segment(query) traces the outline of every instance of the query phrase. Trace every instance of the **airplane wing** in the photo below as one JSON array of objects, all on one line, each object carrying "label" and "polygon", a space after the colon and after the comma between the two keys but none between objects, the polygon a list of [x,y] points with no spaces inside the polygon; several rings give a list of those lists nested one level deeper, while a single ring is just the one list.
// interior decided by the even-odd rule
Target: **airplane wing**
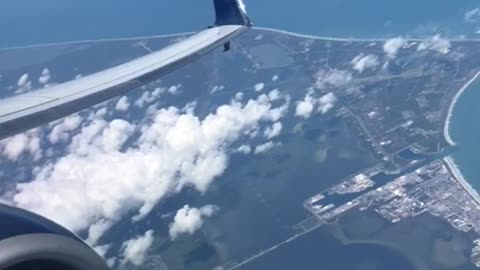
[{"label": "airplane wing", "polygon": [[239,0],[213,0],[216,14],[215,25],[196,34],[184,40],[157,51],[131,61],[78,79],[42,89],[0,100],[0,139],[10,136],[64,117],[68,115],[123,94],[167,74],[223,45],[227,50],[230,41],[250,27],[251,22],[246,13],[243,3]]}]

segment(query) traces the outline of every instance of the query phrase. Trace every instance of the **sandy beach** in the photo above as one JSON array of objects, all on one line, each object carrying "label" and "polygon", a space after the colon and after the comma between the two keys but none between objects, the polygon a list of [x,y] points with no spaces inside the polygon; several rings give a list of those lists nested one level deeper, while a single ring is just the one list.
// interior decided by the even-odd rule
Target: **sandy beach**
[{"label": "sandy beach", "polygon": [[452,173],[454,177],[459,183],[472,197],[479,205],[480,203],[480,196],[478,192],[468,183],[463,176],[454,161],[451,157],[445,157],[443,160],[445,161],[449,169]]},{"label": "sandy beach", "polygon": [[449,107],[448,113],[444,127],[444,137],[449,144],[453,146],[456,145],[456,144],[450,136],[449,132],[450,126],[450,121],[452,116],[453,110],[459,98],[462,94],[480,75],[480,70],[474,77],[465,84],[455,96]]},{"label": "sandy beach", "polygon": [[[474,189],[464,177],[458,167],[454,161],[452,157],[449,156],[444,158],[444,162],[445,161],[450,171],[451,171],[455,178],[460,184],[474,199],[480,205],[480,196],[478,192]],[[456,144],[451,137],[449,131],[450,127],[450,123],[454,108],[459,98],[466,89],[480,76],[480,71],[475,76],[465,84],[455,96],[450,105],[444,128],[444,137],[449,144],[453,146]]]}]

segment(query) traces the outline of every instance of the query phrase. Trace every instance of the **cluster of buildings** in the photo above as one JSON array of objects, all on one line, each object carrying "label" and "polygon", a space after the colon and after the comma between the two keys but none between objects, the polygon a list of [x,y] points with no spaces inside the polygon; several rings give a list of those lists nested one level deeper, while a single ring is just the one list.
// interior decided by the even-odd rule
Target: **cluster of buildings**
[{"label": "cluster of buildings", "polygon": [[[399,176],[393,180],[381,186],[375,185],[371,178],[363,174],[354,177],[328,190],[309,199],[305,203],[305,207],[323,222],[334,222],[338,216],[354,208],[362,211],[372,209],[392,224],[427,212],[449,222],[455,228],[460,231],[469,232],[480,237],[480,205],[451,172],[447,163],[442,160],[437,160],[412,172]],[[336,205],[335,199],[330,199],[326,206],[323,202],[331,190],[337,190],[336,194],[342,194],[347,190],[358,192],[358,196],[347,202]],[[472,262],[480,267],[480,239],[473,242],[476,244],[472,251]]]}]

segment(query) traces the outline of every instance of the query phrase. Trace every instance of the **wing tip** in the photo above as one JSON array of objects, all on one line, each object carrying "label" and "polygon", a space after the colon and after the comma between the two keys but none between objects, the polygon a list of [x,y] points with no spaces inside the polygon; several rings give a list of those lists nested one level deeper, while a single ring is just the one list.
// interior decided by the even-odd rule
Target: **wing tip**
[{"label": "wing tip", "polygon": [[249,27],[253,25],[246,11],[245,6],[242,0],[213,0],[215,9],[216,17],[215,26],[226,25],[243,25]]}]

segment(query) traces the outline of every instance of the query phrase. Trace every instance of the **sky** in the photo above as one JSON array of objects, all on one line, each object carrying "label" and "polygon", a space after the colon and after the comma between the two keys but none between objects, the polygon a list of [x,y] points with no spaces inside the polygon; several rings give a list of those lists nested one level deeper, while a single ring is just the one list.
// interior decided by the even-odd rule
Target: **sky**
[{"label": "sky", "polygon": [[[213,16],[211,0],[141,0],[137,1],[125,0],[109,0],[97,1],[93,0],[75,1],[48,0],[44,1],[28,0],[8,0],[3,2],[0,11],[0,31],[2,35],[0,47],[4,47],[75,40],[128,37],[177,33],[198,30],[208,26],[213,22]],[[369,0],[365,1],[347,0],[328,0],[324,1],[308,0],[300,2],[293,0],[284,0],[280,1],[266,0],[261,1],[245,0],[248,12],[257,26],[276,28],[308,34],[342,37],[391,37],[396,35],[409,36],[424,36],[438,33],[453,37],[464,35],[474,36],[479,27],[477,18],[479,13],[466,13],[478,8],[477,0],[442,1],[434,0],[417,1],[413,0]],[[468,15],[468,22],[463,18]]]}]

